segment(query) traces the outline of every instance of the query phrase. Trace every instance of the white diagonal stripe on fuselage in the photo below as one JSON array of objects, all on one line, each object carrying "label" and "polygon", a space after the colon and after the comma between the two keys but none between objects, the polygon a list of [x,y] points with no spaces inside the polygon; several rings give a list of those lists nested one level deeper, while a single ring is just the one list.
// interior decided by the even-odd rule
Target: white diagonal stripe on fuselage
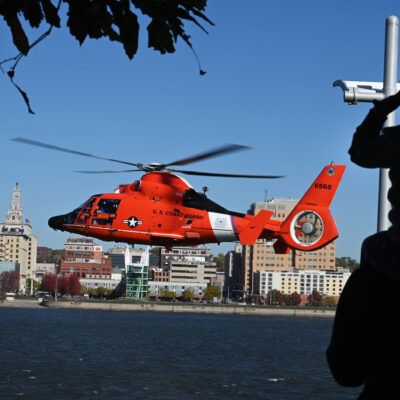
[{"label": "white diagonal stripe on fuselage", "polygon": [[227,214],[223,214],[211,212],[208,212],[209,220],[210,220],[210,224],[213,230],[213,232],[217,240],[222,242],[225,241],[236,241],[237,239],[233,227],[232,228],[231,216]]}]

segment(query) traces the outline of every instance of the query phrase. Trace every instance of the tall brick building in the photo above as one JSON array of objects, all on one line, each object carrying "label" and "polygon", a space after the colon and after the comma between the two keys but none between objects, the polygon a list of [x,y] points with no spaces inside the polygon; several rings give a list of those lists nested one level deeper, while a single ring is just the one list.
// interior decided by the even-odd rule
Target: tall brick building
[{"label": "tall brick building", "polygon": [[[253,292],[254,282],[254,274],[263,271],[292,271],[295,269],[302,270],[306,269],[320,271],[335,270],[336,246],[335,241],[316,251],[309,252],[299,251],[291,251],[287,254],[276,254],[273,247],[274,241],[257,240],[255,244],[243,246],[242,259],[242,273],[241,282],[248,293]],[[300,199],[294,198],[277,198],[264,202],[257,202],[252,204],[248,214],[255,215],[261,210],[269,210],[274,212],[272,218],[281,221],[285,220],[296,205]]]},{"label": "tall brick building", "polygon": [[65,245],[64,256],[64,260],[61,261],[61,275],[67,277],[74,273],[78,278],[89,279],[112,279],[112,259],[103,256],[102,246],[95,244],[93,239],[80,237],[78,238],[68,238]]}]

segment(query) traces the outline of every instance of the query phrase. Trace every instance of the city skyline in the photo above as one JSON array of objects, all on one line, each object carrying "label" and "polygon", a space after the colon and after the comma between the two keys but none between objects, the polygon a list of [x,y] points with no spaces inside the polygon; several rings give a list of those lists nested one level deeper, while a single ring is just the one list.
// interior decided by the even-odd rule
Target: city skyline
[{"label": "city skyline", "polygon": [[[371,106],[365,103],[350,107],[344,103],[341,91],[331,86],[336,79],[382,81],[385,19],[398,11],[398,4],[391,0],[384,4],[356,1],[349,4],[342,0],[332,4],[287,2],[277,5],[255,0],[247,9],[239,2],[209,3],[206,14],[216,24],[207,35],[194,27],[189,27],[193,44],[206,75],[199,77],[195,58],[185,45],[179,42],[175,55],[161,56],[147,49],[143,34],[137,58],[130,62],[119,48],[104,41],[87,41],[81,48],[68,35],[65,28],[56,31],[19,64],[15,79],[29,95],[35,116],[28,114],[19,94],[4,75],[1,80],[3,120],[1,143],[5,168],[0,208],[3,219],[10,205],[15,181],[21,185],[24,217],[30,219],[40,247],[62,248],[69,234],[54,232],[47,226],[47,218],[72,210],[95,193],[112,192],[117,185],[139,179],[141,175],[81,175],[70,172],[76,170],[114,169],[105,162],[33,148],[12,142],[8,139],[20,136],[82,151],[133,162],[165,162],[198,153],[225,143],[251,145],[253,149],[195,164],[196,169],[206,171],[287,175],[279,181],[258,181],[193,177],[188,180],[198,190],[207,185],[211,199],[231,210],[245,213],[252,203],[263,200],[267,189],[269,197],[301,197],[322,167],[331,161],[348,166],[331,208],[340,234],[337,243],[337,257],[348,256],[358,259],[362,240],[376,231],[378,172],[364,170],[352,164],[347,154],[353,132]],[[7,26],[2,23],[0,31],[5,39],[0,58],[5,59],[15,54]],[[233,250],[233,243],[211,247],[214,254]],[[115,243],[102,244],[111,248]]]}]

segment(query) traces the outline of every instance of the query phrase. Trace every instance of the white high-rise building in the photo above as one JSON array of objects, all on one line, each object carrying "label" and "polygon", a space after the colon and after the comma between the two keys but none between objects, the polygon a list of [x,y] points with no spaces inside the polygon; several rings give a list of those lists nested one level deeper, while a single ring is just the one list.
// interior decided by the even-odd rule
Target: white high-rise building
[{"label": "white high-rise building", "polygon": [[32,232],[32,227],[29,220],[23,220],[23,211],[21,203],[21,190],[17,182],[13,191],[12,202],[10,207],[6,215],[6,219],[5,223],[0,223],[0,261],[6,261],[18,263],[20,276],[20,290],[25,293],[29,290],[25,287],[27,279],[35,279],[34,270],[36,266],[37,248],[37,238]]}]

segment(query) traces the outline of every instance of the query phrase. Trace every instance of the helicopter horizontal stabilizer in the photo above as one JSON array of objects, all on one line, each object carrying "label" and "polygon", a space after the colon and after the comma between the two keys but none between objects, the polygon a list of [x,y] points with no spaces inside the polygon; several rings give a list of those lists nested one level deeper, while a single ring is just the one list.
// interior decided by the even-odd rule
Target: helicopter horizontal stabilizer
[{"label": "helicopter horizontal stabilizer", "polygon": [[265,225],[270,219],[274,212],[271,211],[266,210],[262,210],[238,233],[240,242],[243,245],[252,245],[258,238],[263,230]]}]

